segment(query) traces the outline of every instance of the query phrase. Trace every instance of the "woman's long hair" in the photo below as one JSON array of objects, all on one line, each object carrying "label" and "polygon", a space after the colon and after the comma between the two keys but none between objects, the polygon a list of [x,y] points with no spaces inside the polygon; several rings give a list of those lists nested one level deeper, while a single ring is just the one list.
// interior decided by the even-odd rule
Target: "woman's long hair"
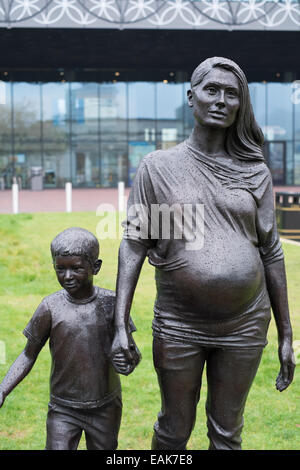
[{"label": "woman's long hair", "polygon": [[194,71],[191,78],[191,87],[196,87],[213,68],[218,67],[231,71],[238,79],[240,91],[240,107],[235,121],[227,131],[226,142],[226,150],[230,155],[242,160],[264,160],[262,150],[264,139],[262,131],[255,119],[252,106],[250,99],[250,95],[247,80],[244,73],[236,63],[229,59],[221,57],[213,57],[207,59],[201,63]]}]

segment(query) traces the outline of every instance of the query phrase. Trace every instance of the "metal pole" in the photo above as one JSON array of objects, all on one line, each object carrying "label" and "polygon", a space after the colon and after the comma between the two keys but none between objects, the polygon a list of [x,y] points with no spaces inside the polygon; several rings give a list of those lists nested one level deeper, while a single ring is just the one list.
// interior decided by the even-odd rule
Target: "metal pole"
[{"label": "metal pole", "polygon": [[72,212],[72,183],[68,182],[67,182],[65,186],[66,196],[66,212]]}]

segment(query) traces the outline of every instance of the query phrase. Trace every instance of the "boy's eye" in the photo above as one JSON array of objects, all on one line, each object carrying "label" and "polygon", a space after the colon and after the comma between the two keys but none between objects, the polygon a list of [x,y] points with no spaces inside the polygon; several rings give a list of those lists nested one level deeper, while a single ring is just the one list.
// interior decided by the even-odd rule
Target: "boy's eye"
[{"label": "boy's eye", "polygon": [[75,266],[77,267],[73,267],[73,271],[77,272],[81,272],[85,269],[82,267],[81,267]]}]

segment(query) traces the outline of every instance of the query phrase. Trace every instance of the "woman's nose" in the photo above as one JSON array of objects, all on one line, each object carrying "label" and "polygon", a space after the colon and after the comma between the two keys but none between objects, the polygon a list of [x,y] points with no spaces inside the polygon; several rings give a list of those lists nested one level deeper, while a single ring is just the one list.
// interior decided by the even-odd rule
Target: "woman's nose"
[{"label": "woman's nose", "polygon": [[225,106],[225,92],[224,90],[220,90],[217,97],[217,103],[216,103],[217,105],[222,107]]}]

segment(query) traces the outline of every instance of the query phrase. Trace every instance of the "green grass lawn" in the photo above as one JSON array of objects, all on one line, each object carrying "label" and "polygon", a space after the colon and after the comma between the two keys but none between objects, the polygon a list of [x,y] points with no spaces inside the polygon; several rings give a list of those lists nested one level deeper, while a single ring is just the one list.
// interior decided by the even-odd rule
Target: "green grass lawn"
[{"label": "green grass lawn", "polygon": [[[58,232],[70,226],[81,226],[95,233],[100,219],[93,213],[53,214],[55,213],[39,214],[0,215],[0,338],[0,382],[14,360],[24,347],[26,341],[22,331],[43,297],[59,289],[52,265],[49,247],[51,241]],[[242,447],[246,450],[300,450],[299,370],[296,369],[294,382],[285,392],[279,393],[275,388],[275,380],[279,369],[276,330],[272,319],[268,337],[269,343],[264,352],[262,362],[249,396],[246,408]],[[152,363],[152,312],[155,293],[153,268],[145,261],[133,301],[132,316],[137,327],[135,338],[143,356],[142,362],[130,376],[122,377],[123,399],[123,416],[119,439],[119,450],[150,449],[153,425],[160,407],[159,389]],[[0,412],[0,450],[31,450],[43,449],[45,445],[45,427],[49,390],[50,360],[48,346],[46,344],[31,372],[7,398]],[[284,243],[288,279],[290,307],[295,340],[300,340],[300,247]],[[117,257],[120,238],[100,240],[103,266],[94,283],[114,290],[117,271]],[[190,450],[207,450],[205,406],[206,385],[204,380],[195,428],[188,446]],[[80,444],[81,450],[85,448],[84,437]]]}]

